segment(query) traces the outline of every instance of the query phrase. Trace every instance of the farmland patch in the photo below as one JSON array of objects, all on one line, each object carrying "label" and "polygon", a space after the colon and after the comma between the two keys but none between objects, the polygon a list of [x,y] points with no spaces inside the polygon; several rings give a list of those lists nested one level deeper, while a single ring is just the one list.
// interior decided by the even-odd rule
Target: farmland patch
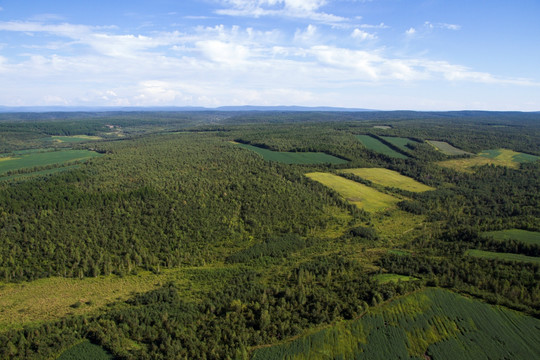
[{"label": "farmland patch", "polygon": [[508,229],[510,230],[493,231],[489,232],[485,232],[482,234],[489,237],[493,237],[496,240],[503,241],[514,240],[525,243],[535,245],[540,245],[540,232],[536,232],[517,229]]},{"label": "farmland patch", "polygon": [[383,154],[394,158],[407,159],[408,157],[392,149],[388,146],[375,138],[368,135],[357,135],[356,138],[369,150]]},{"label": "farmland patch", "polygon": [[237,145],[255,152],[263,157],[266,161],[275,161],[287,164],[321,164],[325,163],[332,164],[343,164],[349,161],[321,152],[279,152],[261,148],[253,145],[237,143]]},{"label": "farmland patch", "polygon": [[409,144],[417,144],[418,142],[414,140],[407,138],[400,137],[386,136],[381,136],[381,138],[395,146],[405,151],[410,151],[410,149],[406,146]]},{"label": "farmland patch", "polygon": [[445,154],[446,155],[454,156],[455,155],[468,155],[466,154],[472,155],[472,154],[461,149],[455,147],[446,142],[442,141],[428,140],[427,142],[432,145],[435,149]]},{"label": "farmland patch", "polygon": [[379,211],[394,207],[394,206],[401,200],[393,196],[383,193],[363,184],[358,183],[330,173],[315,172],[306,174],[306,176],[336,191],[349,202],[367,211]]},{"label": "farmland patch", "polygon": [[3,157],[4,160],[0,162],[0,176],[5,175],[9,172],[22,169],[68,163],[76,161],[86,160],[101,155],[95,152],[87,150],[62,150],[58,151],[53,151],[37,152],[35,151],[23,153],[19,153],[11,157]]},{"label": "farmland patch", "polygon": [[79,142],[92,141],[101,140],[102,138],[98,136],[78,135],[74,135],[70,136],[52,136],[51,139],[53,142],[66,143],[75,143]]},{"label": "farmland patch", "polygon": [[492,159],[507,163],[511,162],[512,163],[516,163],[533,162],[539,159],[540,157],[534,155],[517,152],[507,149],[494,149],[490,150],[485,150],[481,151],[478,155],[489,159]]},{"label": "farmland patch", "polygon": [[518,254],[510,253],[506,253],[494,252],[479,250],[473,249],[475,250],[468,250],[467,253],[470,256],[498,260],[510,261],[540,264],[540,257],[535,257]]},{"label": "farmland patch", "polygon": [[253,353],[253,359],[332,359],[336,358],[381,359],[509,359],[531,359],[540,357],[540,349],[537,345],[540,341],[539,320],[505,308],[490,305],[440,289],[429,289],[402,297],[372,310],[359,319],[341,322],[335,325],[282,344],[258,349]]},{"label": "farmland patch", "polygon": [[383,168],[357,168],[355,169],[347,169],[340,171],[343,173],[347,173],[355,175],[380,185],[387,187],[392,187],[413,192],[422,192],[436,189],[423,184],[409,177],[402,175],[398,172]]},{"label": "farmland patch", "polygon": [[59,356],[57,360],[105,360],[114,359],[114,357],[99,345],[94,344],[87,340],[85,340],[75,345],[65,351]]}]

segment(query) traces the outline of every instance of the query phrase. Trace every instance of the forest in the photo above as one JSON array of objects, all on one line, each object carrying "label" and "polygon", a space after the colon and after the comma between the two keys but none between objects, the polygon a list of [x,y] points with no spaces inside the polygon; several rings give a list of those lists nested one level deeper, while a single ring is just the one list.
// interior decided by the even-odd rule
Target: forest
[{"label": "forest", "polygon": [[[0,359],[275,359],[382,358],[386,355],[413,359],[540,358],[540,170],[540,114],[512,112],[321,112],[243,111],[53,113],[0,113]],[[511,329],[519,323],[527,330],[517,346],[501,346],[518,341]],[[365,204],[384,196],[394,200],[373,209]],[[442,151],[429,141],[459,150],[455,154]],[[504,331],[499,336],[487,332],[495,324]],[[493,318],[493,323],[474,315],[477,310]],[[444,304],[459,303],[459,314]],[[390,353],[380,344],[398,344]],[[439,304],[428,311],[425,304]]]}]

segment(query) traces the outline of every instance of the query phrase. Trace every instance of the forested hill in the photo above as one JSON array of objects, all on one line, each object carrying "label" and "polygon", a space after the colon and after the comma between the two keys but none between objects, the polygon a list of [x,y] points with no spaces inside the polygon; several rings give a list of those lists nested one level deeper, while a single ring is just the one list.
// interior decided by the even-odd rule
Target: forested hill
[{"label": "forested hill", "polygon": [[[466,354],[501,354],[501,358],[540,357],[540,232],[540,113],[439,112],[230,112],[208,111],[176,112],[139,112],[0,114],[0,359],[70,359],[75,354],[121,359],[244,359],[271,354],[279,359],[292,352],[298,358],[319,359],[360,354],[370,359],[387,355],[381,344],[398,343],[401,358],[467,358]],[[525,349],[503,345],[515,342],[515,325],[524,324],[528,336],[518,339]],[[428,315],[429,304],[437,305]]]}]

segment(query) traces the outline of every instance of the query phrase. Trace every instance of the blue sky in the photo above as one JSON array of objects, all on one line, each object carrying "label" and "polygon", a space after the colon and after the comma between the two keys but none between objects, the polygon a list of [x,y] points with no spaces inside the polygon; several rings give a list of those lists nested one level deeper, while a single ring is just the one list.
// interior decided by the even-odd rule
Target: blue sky
[{"label": "blue sky", "polygon": [[49,1],[0,0],[0,105],[12,106],[53,105],[80,106],[163,106],[290,105],[355,107],[376,109],[447,110],[472,109],[538,111],[540,106],[540,1],[536,0],[257,0],[169,0]]}]

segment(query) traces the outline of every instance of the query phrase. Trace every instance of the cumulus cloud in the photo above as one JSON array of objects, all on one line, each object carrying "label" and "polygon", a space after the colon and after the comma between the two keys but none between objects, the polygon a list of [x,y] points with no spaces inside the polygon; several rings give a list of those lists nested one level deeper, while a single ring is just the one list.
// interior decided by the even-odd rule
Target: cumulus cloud
[{"label": "cumulus cloud", "polygon": [[414,27],[410,27],[409,29],[405,31],[405,34],[408,36],[412,36],[416,34],[416,29]]},{"label": "cumulus cloud", "polygon": [[351,37],[358,39],[362,41],[367,40],[373,40],[377,38],[377,36],[373,34],[367,32],[357,28],[351,33]]}]

